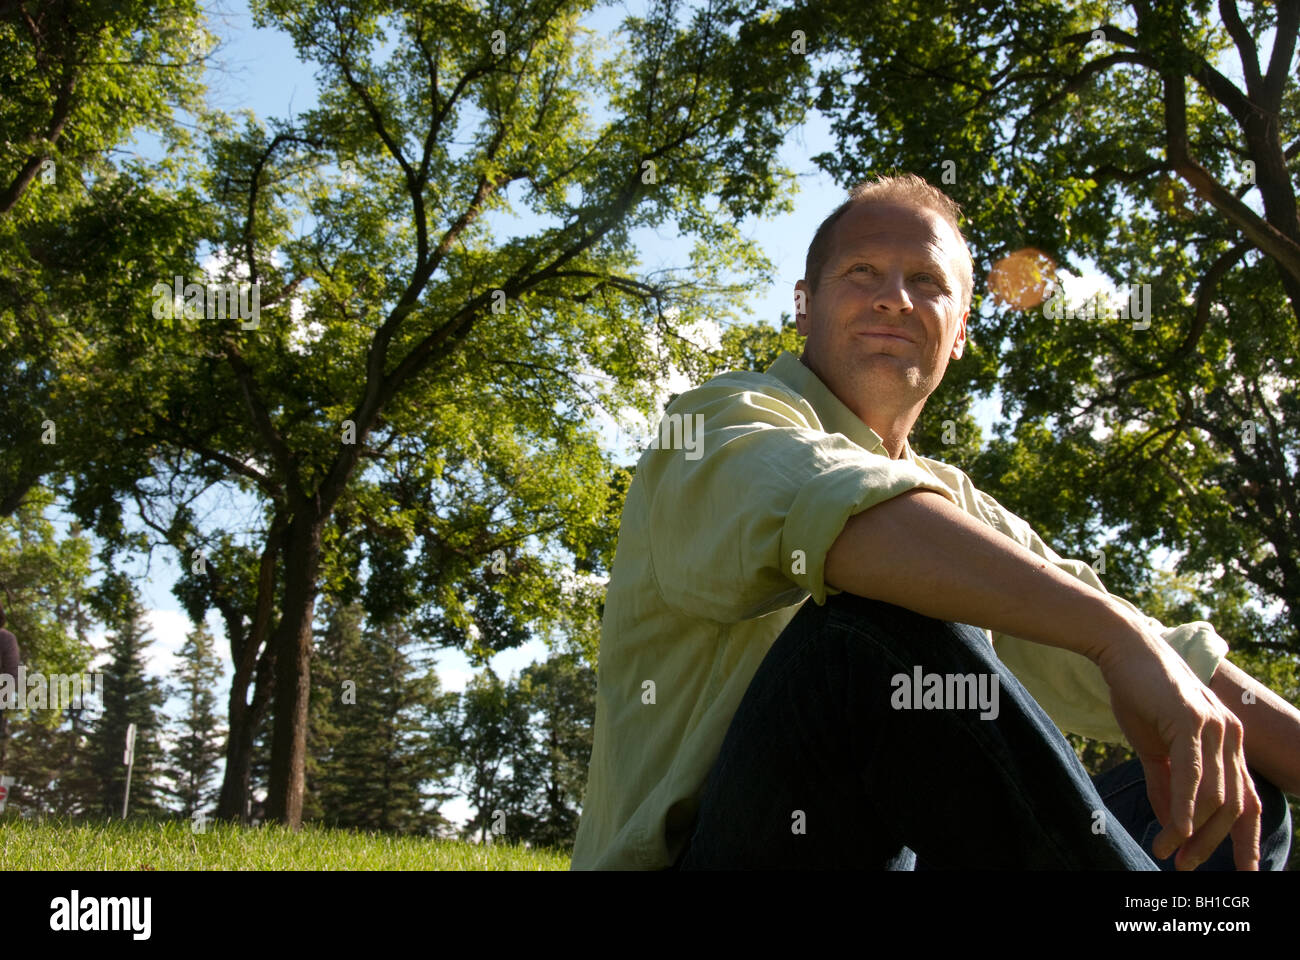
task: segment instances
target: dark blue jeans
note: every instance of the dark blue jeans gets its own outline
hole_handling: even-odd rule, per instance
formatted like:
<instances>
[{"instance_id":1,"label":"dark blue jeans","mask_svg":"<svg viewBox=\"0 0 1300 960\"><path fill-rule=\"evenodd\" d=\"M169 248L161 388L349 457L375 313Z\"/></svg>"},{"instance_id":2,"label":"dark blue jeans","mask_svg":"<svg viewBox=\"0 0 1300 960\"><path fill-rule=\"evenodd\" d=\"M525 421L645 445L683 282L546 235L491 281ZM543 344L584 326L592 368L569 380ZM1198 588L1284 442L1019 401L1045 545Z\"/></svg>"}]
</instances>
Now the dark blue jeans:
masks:
<instances>
[{"instance_id":1,"label":"dark blue jeans","mask_svg":"<svg viewBox=\"0 0 1300 960\"><path fill-rule=\"evenodd\" d=\"M808 601L775 641L741 701L701 795L694 833L674 867L678 869L892 869L997 869L1142 870L1173 869L1173 857L1157 865L1150 844L1161 828L1149 805L1141 766L1136 760L1111 770L1092 781L1060 731L993 651L981 631L849 594L838 594L821 607ZM1280 790L1251 771L1263 805L1260 869L1282 869L1290 853L1290 811ZM1199 870L1234 869L1230 837Z\"/></svg>"}]
</instances>

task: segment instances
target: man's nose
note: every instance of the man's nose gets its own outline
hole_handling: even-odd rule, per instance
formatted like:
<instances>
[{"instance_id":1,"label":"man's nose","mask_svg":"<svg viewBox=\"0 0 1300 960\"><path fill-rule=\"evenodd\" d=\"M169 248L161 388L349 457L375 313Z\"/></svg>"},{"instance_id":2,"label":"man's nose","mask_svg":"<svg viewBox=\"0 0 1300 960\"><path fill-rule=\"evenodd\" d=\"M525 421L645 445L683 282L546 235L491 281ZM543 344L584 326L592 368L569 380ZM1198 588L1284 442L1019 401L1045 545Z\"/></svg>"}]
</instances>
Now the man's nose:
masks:
<instances>
[{"instance_id":1,"label":"man's nose","mask_svg":"<svg viewBox=\"0 0 1300 960\"><path fill-rule=\"evenodd\" d=\"M913 307L906 290L902 271L896 270L890 270L882 273L880 282L875 290L873 308L877 310L883 310L891 312L899 312L909 310Z\"/></svg>"}]
</instances>

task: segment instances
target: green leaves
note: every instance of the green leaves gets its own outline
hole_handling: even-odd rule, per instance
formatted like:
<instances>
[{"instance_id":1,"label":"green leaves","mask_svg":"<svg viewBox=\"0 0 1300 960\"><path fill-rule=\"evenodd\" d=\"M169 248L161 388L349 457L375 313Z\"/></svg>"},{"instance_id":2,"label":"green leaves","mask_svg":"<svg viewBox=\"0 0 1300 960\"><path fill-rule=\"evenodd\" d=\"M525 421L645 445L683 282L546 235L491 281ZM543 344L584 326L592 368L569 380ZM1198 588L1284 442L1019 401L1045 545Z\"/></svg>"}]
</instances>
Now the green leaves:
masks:
<instances>
[{"instance_id":1,"label":"green leaves","mask_svg":"<svg viewBox=\"0 0 1300 960\"><path fill-rule=\"evenodd\" d=\"M1242 58L1269 70L1271 49L1239 49L1207 3L1178 7L1081 3L939 4L914 0L885 18L862 18L847 4L818 5L817 13L836 26L825 37L861 78L850 85L838 65L824 74L819 102L833 114L838 149L816 160L846 184L872 173L901 169L921 173L962 203L978 274L1012 251L1038 247L1070 273L1094 266L1115 286L1150 283L1153 303L1149 329L1136 329L1124 318L1049 319L1038 307L1010 308L981 298L978 275L970 328L990 364L969 386L997 386L1016 427L979 454L967 449L956 462L1001 501L1080 556L1099 546L1127 551L1132 559L1108 565L1134 590L1155 574L1148 557L1155 546L1176 552L1182 571L1214 594L1250 582L1256 603L1286 605L1274 624L1300 653L1300 568L1289 562L1300 542L1294 480L1300 439L1281 413L1295 395L1300 283L1280 242L1260 257L1260 225L1230 199L1243 196L1278 231L1297 241L1294 222L1269 211L1293 208L1300 157L1280 158L1300 134L1295 77L1282 55L1270 80L1252 76ZM1247 40L1274 30L1272 41L1293 54L1296 24L1269 4L1246 5ZM1246 99L1277 106L1278 126L1266 130L1241 110ZM1233 440L1255 421L1270 425L1249 447ZM1107 23L1105 42L1090 42L1092 29ZM951 183L938 177L944 161L953 161ZM937 393L917 427L925 430ZM1257 493L1238 498L1244 483ZM951 364L948 379L967 365Z\"/></svg>"},{"instance_id":2,"label":"green leaves","mask_svg":"<svg viewBox=\"0 0 1300 960\"><path fill-rule=\"evenodd\" d=\"M92 655L88 634L93 619L88 582L93 575L92 548L87 538L75 528L62 537L46 515L54 500L49 490L38 486L12 515L0 519L0 602L5 608L8 626L18 639L23 660L30 672L77 674L88 668Z\"/></svg>"}]
</instances>

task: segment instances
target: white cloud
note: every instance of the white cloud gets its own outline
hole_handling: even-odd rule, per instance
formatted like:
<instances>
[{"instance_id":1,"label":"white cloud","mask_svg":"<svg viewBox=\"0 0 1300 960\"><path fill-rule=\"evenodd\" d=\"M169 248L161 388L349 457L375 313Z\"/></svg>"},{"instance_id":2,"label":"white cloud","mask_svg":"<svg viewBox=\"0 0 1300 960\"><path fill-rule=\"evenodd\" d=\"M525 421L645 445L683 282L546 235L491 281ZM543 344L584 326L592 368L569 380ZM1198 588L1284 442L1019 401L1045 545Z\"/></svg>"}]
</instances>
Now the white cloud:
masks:
<instances>
[{"instance_id":1,"label":"white cloud","mask_svg":"<svg viewBox=\"0 0 1300 960\"><path fill-rule=\"evenodd\" d=\"M146 625L144 658L145 670L149 676L167 679L180 662L179 653L187 637L194 629L194 624L187 614L177 610L149 609L142 614ZM214 691L219 704L224 704L228 695L231 676L228 647L222 642L225 636L221 623L210 620L208 626L216 641L217 656L222 665L222 675L218 690ZM91 665L101 669L106 661L109 645L106 629L102 625L89 635L91 645L96 653ZM172 699L165 706L165 711L174 714L180 707L179 701Z\"/></svg>"}]
</instances>

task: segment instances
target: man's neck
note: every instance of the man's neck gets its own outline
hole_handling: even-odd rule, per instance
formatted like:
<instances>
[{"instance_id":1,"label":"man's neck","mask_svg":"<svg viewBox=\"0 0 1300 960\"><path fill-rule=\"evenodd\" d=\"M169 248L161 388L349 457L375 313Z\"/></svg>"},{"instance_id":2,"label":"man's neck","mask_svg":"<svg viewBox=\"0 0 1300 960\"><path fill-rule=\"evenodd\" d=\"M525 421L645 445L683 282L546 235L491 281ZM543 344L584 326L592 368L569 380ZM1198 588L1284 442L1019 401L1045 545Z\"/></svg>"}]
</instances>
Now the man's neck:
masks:
<instances>
[{"instance_id":1,"label":"man's neck","mask_svg":"<svg viewBox=\"0 0 1300 960\"><path fill-rule=\"evenodd\" d=\"M902 455L907 437L920 412L920 407L894 415L869 407L866 403L855 398L840 397L827 382L825 378L808 362L806 355L801 354L799 360L859 419L879 436L886 451L891 459L899 459Z\"/></svg>"},{"instance_id":2,"label":"man's neck","mask_svg":"<svg viewBox=\"0 0 1300 960\"><path fill-rule=\"evenodd\" d=\"M878 426L867 422L868 426L881 436L883 444L891 459L897 459L901 457L911 424L909 423L906 428L902 428L892 434Z\"/></svg>"}]
</instances>

